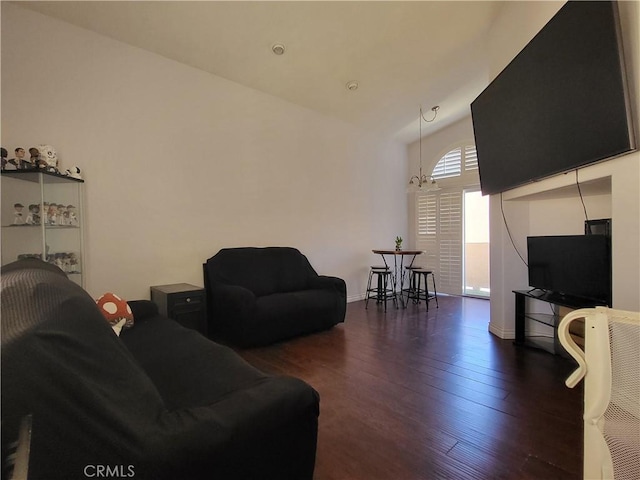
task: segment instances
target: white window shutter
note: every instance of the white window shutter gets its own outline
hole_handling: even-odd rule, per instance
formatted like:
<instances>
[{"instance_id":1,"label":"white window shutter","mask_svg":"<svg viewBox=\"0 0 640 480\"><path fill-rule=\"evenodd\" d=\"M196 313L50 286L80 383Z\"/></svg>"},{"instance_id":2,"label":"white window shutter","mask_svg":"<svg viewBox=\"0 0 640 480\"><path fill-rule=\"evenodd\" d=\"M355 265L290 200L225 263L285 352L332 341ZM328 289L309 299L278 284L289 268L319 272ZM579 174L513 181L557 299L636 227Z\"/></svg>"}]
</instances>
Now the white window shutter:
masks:
<instances>
[{"instance_id":1,"label":"white window shutter","mask_svg":"<svg viewBox=\"0 0 640 480\"><path fill-rule=\"evenodd\" d=\"M416 244L418 250L425 252L417 258L415 264L435 270L438 262L437 239L437 194L423 194L417 196L417 203L416 207L417 211L417 240Z\"/></svg>"},{"instance_id":2,"label":"white window shutter","mask_svg":"<svg viewBox=\"0 0 640 480\"><path fill-rule=\"evenodd\" d=\"M437 231L436 219L437 217L437 198L435 194L426 194L424 195L419 195L417 200L418 202L417 208L418 216L418 220L417 231L419 236L435 235Z\"/></svg>"},{"instance_id":3,"label":"white window shutter","mask_svg":"<svg viewBox=\"0 0 640 480\"><path fill-rule=\"evenodd\" d=\"M465 167L465 171L478 170L477 155L476 147L472 145L467 145L469 146L465 146L465 159L464 163Z\"/></svg>"},{"instance_id":4,"label":"white window shutter","mask_svg":"<svg viewBox=\"0 0 640 480\"><path fill-rule=\"evenodd\" d=\"M439 195L439 229L437 239L438 244L439 266L438 289L444 293L461 294L462 290L462 191L443 193Z\"/></svg>"},{"instance_id":5,"label":"white window shutter","mask_svg":"<svg viewBox=\"0 0 640 480\"><path fill-rule=\"evenodd\" d=\"M418 213L417 218L417 248L426 252L415 261L420 265L432 269L435 273L438 291L442 293L457 294L462 294L462 191L442 192L418 195L416 207Z\"/></svg>"},{"instance_id":6,"label":"white window shutter","mask_svg":"<svg viewBox=\"0 0 640 480\"><path fill-rule=\"evenodd\" d=\"M458 176L461 174L462 152L461 147L456 149L452 150L443 156L436 165L432 173L433 178L437 180L440 179Z\"/></svg>"}]
</instances>

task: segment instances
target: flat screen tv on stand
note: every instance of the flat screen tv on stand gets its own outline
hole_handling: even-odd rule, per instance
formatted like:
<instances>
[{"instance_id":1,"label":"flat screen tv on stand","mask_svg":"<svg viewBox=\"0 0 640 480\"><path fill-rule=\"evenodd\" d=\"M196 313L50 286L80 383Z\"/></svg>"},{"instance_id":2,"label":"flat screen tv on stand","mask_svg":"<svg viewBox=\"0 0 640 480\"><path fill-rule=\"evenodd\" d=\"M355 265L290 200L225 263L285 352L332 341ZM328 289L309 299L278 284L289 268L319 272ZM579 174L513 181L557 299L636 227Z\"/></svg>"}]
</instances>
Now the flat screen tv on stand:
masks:
<instances>
[{"instance_id":1,"label":"flat screen tv on stand","mask_svg":"<svg viewBox=\"0 0 640 480\"><path fill-rule=\"evenodd\" d=\"M578 307L605 306L612 306L611 240L607 235L567 235L565 236L535 236L527 237L528 269L529 285L539 292L541 299L555 303Z\"/></svg>"},{"instance_id":2,"label":"flat screen tv on stand","mask_svg":"<svg viewBox=\"0 0 640 480\"><path fill-rule=\"evenodd\" d=\"M482 194L496 194L547 177L618 156L635 150L634 132L617 3L604 1L568 1L557 13L471 104L471 109Z\"/></svg>"}]
</instances>

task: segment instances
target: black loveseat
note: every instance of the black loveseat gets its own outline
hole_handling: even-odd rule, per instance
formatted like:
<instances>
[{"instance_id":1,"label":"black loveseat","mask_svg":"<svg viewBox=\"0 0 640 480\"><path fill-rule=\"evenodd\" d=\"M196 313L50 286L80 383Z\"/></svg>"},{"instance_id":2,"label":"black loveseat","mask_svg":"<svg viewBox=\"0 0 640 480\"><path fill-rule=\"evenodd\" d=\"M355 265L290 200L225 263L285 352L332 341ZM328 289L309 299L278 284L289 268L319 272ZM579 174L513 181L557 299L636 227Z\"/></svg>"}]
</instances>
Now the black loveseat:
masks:
<instances>
[{"instance_id":1,"label":"black loveseat","mask_svg":"<svg viewBox=\"0 0 640 480\"><path fill-rule=\"evenodd\" d=\"M319 400L317 392L303 381L289 377L267 375L251 366L229 348L213 342L161 315L150 301L131 301L135 324L118 337L97 308L94 300L57 268L32 259L8 265L2 272L2 432L3 460L8 445L16 438L16 425L25 417L32 419L29 479L69 479L97 477L152 479L311 479L314 470Z\"/></svg>"},{"instance_id":2,"label":"black loveseat","mask_svg":"<svg viewBox=\"0 0 640 480\"><path fill-rule=\"evenodd\" d=\"M318 275L304 255L299 250L289 247L241 247L223 249L204 263L204 280L207 296L209 331L214 338L241 347L261 346L292 337L328 329L345 320L346 310L346 285L343 279L331 276Z\"/></svg>"}]
</instances>

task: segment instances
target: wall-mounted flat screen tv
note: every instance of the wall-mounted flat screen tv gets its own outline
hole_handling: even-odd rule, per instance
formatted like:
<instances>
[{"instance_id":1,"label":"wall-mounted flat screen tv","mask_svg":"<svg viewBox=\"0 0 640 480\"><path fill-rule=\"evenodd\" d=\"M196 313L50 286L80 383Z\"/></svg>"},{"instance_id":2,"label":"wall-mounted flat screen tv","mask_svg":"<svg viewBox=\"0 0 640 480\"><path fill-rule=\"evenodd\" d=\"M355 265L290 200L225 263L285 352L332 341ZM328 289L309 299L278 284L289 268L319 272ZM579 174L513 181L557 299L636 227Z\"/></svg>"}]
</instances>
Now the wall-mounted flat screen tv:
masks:
<instances>
[{"instance_id":1,"label":"wall-mounted flat screen tv","mask_svg":"<svg viewBox=\"0 0 640 480\"><path fill-rule=\"evenodd\" d=\"M611 250L611 237L604 235L569 235L565 236L533 236L527 238L528 268L529 286L540 289L546 292L584 300L592 304L611 306L612 297Z\"/></svg>"},{"instance_id":2,"label":"wall-mounted flat screen tv","mask_svg":"<svg viewBox=\"0 0 640 480\"><path fill-rule=\"evenodd\" d=\"M529 43L471 104L472 117L478 160L482 194L495 194L546 177L626 153L635 150L632 120L623 57L617 3L601 1L568 1Z\"/></svg>"}]
</instances>

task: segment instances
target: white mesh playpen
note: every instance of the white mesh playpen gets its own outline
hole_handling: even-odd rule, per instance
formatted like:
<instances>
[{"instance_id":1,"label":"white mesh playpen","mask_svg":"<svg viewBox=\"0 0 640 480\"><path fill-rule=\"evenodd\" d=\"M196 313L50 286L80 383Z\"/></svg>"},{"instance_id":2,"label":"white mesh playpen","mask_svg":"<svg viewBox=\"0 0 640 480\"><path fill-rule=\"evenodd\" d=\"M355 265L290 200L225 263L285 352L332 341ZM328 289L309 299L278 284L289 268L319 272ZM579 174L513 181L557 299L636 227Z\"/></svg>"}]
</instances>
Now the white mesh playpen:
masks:
<instances>
[{"instance_id":1,"label":"white mesh playpen","mask_svg":"<svg viewBox=\"0 0 640 480\"><path fill-rule=\"evenodd\" d=\"M577 361L579 366L565 382L571 389L584 377L584 479L640 480L640 313L598 307L573 311L563 318L558 329L559 340L568 353ZM584 350L579 347L569 333L570 323L580 319L584 319Z\"/></svg>"}]
</instances>

